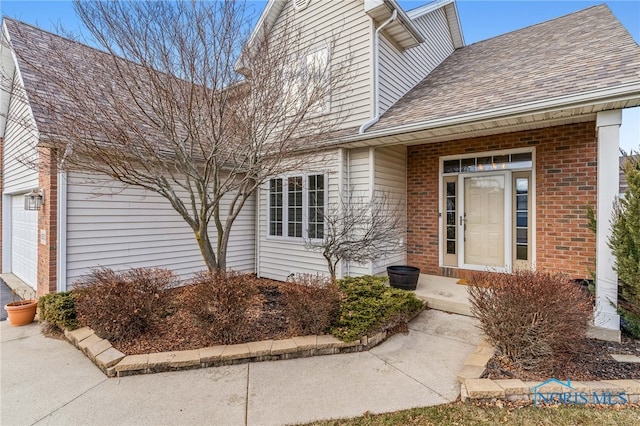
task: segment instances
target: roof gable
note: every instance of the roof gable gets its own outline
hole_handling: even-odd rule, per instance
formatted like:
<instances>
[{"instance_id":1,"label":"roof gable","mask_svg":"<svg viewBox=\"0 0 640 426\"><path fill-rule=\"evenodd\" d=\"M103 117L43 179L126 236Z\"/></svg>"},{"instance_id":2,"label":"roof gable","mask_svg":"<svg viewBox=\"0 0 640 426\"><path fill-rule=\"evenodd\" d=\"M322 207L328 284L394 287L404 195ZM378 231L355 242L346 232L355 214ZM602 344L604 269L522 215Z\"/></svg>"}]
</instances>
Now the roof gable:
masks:
<instances>
[{"instance_id":1,"label":"roof gable","mask_svg":"<svg viewBox=\"0 0 640 426\"><path fill-rule=\"evenodd\" d=\"M427 77L386 112L372 130L377 130L457 116L486 110L621 86L640 82L640 48L622 25L604 4L464 47L455 51Z\"/></svg>"}]
</instances>

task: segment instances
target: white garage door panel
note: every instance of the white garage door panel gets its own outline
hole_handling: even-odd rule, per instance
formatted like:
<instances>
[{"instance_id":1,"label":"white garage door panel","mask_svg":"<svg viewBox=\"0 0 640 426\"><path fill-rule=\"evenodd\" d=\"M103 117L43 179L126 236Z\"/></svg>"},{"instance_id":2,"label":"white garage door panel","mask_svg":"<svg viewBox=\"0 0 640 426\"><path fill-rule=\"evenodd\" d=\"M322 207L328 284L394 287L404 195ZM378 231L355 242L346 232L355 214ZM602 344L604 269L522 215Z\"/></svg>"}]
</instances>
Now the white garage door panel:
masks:
<instances>
[{"instance_id":1,"label":"white garage door panel","mask_svg":"<svg viewBox=\"0 0 640 426\"><path fill-rule=\"evenodd\" d=\"M37 275L37 234L38 212L24 210L24 195L12 196L12 215L11 246L11 263L12 273L34 288L36 287Z\"/></svg>"}]
</instances>

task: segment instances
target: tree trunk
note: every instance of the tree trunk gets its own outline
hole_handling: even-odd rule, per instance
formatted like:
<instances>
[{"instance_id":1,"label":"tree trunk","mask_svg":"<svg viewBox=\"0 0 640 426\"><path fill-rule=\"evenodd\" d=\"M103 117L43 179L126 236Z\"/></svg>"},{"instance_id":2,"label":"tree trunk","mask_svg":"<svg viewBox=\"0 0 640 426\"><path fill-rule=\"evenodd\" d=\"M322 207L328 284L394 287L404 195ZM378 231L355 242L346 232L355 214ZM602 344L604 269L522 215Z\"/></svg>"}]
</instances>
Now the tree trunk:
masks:
<instances>
[{"instance_id":1,"label":"tree trunk","mask_svg":"<svg viewBox=\"0 0 640 426\"><path fill-rule=\"evenodd\" d=\"M226 263L227 252L229 236L229 232L225 230L218 237L218 246L217 250L218 260L218 267L220 271L226 271L227 266Z\"/></svg>"},{"instance_id":2,"label":"tree trunk","mask_svg":"<svg viewBox=\"0 0 640 426\"><path fill-rule=\"evenodd\" d=\"M196 239L204 261L209 271L213 272L217 271L221 269L216 259L216 255L212 247L211 242L209 238L207 226L202 223L199 228L195 234Z\"/></svg>"},{"instance_id":3,"label":"tree trunk","mask_svg":"<svg viewBox=\"0 0 640 426\"><path fill-rule=\"evenodd\" d=\"M328 269L332 282L335 282L336 278L336 269L337 263L339 260L334 263L333 261L332 263L331 257L326 255L322 255L326 258Z\"/></svg>"}]
</instances>

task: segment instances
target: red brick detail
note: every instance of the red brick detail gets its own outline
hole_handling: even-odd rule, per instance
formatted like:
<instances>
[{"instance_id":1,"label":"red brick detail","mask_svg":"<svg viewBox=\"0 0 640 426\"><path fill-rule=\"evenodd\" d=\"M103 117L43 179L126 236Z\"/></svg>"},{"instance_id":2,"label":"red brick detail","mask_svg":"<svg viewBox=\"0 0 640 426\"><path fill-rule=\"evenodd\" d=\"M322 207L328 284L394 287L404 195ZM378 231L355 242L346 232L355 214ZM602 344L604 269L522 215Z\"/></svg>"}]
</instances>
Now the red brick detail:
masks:
<instances>
[{"instance_id":1,"label":"red brick detail","mask_svg":"<svg viewBox=\"0 0 640 426\"><path fill-rule=\"evenodd\" d=\"M412 146L408 147L407 186L409 215L407 246L408 263L420 267L423 273L459 276L461 271L439 267L439 213L438 209L439 185L439 160L441 156L465 154L528 147L535 147L536 151L536 250L536 267L540 269L565 272L576 278L590 278L590 271L595 270L595 234L588 228L587 205L595 208L597 198L596 129L594 121L541 129L439 143Z\"/></svg>"},{"instance_id":2,"label":"red brick detail","mask_svg":"<svg viewBox=\"0 0 640 426\"><path fill-rule=\"evenodd\" d=\"M38 214L38 261L37 284L37 292L39 296L57 291L57 202L58 196L56 155L55 150L48 148L39 148L39 185L44 191L45 201Z\"/></svg>"}]
</instances>

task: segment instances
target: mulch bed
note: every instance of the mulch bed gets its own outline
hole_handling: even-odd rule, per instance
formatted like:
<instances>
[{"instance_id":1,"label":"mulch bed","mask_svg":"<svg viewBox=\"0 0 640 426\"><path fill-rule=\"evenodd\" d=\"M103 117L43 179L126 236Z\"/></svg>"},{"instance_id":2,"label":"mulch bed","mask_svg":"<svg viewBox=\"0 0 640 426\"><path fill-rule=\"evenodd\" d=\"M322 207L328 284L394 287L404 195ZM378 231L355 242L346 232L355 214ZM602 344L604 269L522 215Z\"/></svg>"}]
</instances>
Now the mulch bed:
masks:
<instances>
[{"instance_id":1,"label":"mulch bed","mask_svg":"<svg viewBox=\"0 0 640 426\"><path fill-rule=\"evenodd\" d=\"M127 355L197 349L214 346L219 344L193 314L186 309L176 308L164 320L155 324L144 334L134 339L110 342L114 347ZM249 311L250 333L247 337L247 341L256 341L274 339L283 339L299 335L289 325L287 319L283 314L283 303L280 286L288 284L264 279L258 287L259 293L253 298L252 305ZM175 306L183 306L182 300L189 299L190 286L176 288L171 290L176 301Z\"/></svg>"},{"instance_id":2,"label":"mulch bed","mask_svg":"<svg viewBox=\"0 0 640 426\"><path fill-rule=\"evenodd\" d=\"M640 341L623 335L620 343L603 341L592 339L585 339L576 354L563 354L531 369L525 369L511 361L508 357L496 355L489 361L483 378L496 379L520 379L526 381L542 381L553 377L560 380L565 380L569 379L577 381L629 379L640 379L640 363L622 363L615 360L609 355L614 354L623 354L640 356Z\"/></svg>"}]
</instances>

